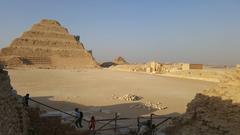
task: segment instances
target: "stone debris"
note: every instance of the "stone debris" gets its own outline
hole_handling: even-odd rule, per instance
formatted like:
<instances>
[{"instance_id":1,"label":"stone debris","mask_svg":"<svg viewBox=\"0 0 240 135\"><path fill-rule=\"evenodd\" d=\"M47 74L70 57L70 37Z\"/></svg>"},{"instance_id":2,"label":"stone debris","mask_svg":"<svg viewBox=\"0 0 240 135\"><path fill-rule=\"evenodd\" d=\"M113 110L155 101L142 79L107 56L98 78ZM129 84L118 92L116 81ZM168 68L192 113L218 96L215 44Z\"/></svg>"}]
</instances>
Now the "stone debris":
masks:
<instances>
[{"instance_id":1,"label":"stone debris","mask_svg":"<svg viewBox=\"0 0 240 135\"><path fill-rule=\"evenodd\" d=\"M164 105L160 102L154 103L150 102L146 102L144 105L152 110L156 110L154 109L160 110L164 110L168 108L168 107Z\"/></svg>"},{"instance_id":2,"label":"stone debris","mask_svg":"<svg viewBox=\"0 0 240 135\"><path fill-rule=\"evenodd\" d=\"M177 63L171 64L161 63L153 61L143 64L125 64L121 65L121 64L114 66L111 67L111 69L123 71L138 72L148 73L155 74L169 73L173 72L184 71L188 71L190 69L189 66L191 64L185 63Z\"/></svg>"},{"instance_id":3,"label":"stone debris","mask_svg":"<svg viewBox=\"0 0 240 135\"><path fill-rule=\"evenodd\" d=\"M157 110L164 110L168 108L168 107L162 104L161 102L153 103L149 101L148 102L142 103L138 103L130 106L129 108L136 109L146 109L150 111Z\"/></svg>"},{"instance_id":4,"label":"stone debris","mask_svg":"<svg viewBox=\"0 0 240 135\"><path fill-rule=\"evenodd\" d=\"M138 101L142 99L143 98L134 94L127 94L125 95L124 95L120 97L119 97L115 95L113 95L113 99L116 99L126 101Z\"/></svg>"}]
</instances>

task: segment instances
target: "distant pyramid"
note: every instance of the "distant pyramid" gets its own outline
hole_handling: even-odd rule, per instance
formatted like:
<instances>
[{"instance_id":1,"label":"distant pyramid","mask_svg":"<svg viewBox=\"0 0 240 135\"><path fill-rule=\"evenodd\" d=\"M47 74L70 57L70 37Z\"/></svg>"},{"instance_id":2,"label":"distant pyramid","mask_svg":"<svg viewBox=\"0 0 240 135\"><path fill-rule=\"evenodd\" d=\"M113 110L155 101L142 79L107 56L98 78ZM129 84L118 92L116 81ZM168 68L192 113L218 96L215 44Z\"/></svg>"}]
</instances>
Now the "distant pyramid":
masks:
<instances>
[{"instance_id":1,"label":"distant pyramid","mask_svg":"<svg viewBox=\"0 0 240 135\"><path fill-rule=\"evenodd\" d=\"M116 59L114 59L113 63L118 64L116 65L128 64L128 62L122 57L121 56L117 57Z\"/></svg>"},{"instance_id":2,"label":"distant pyramid","mask_svg":"<svg viewBox=\"0 0 240 135\"><path fill-rule=\"evenodd\" d=\"M33 25L30 30L27 31L22 34L21 37L15 39L8 47L1 49L0 56L0 61L6 65L11 66L21 66L26 65L28 66L58 68L70 68L93 67L97 67L98 65L92 55L92 52L85 50L83 44L76 39L73 35L69 34L68 30L62 26L58 21L54 20L43 19L38 23Z\"/></svg>"}]
</instances>

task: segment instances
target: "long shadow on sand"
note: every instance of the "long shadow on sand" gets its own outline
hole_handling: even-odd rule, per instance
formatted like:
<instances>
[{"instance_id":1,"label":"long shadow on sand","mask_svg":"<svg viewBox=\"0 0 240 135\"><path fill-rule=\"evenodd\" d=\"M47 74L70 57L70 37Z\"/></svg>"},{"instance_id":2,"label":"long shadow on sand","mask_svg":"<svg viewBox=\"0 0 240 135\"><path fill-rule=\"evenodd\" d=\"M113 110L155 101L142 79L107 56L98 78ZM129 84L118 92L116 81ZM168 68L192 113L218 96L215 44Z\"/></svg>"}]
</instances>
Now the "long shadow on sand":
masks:
<instances>
[{"instance_id":1,"label":"long shadow on sand","mask_svg":"<svg viewBox=\"0 0 240 135\"><path fill-rule=\"evenodd\" d=\"M157 111L156 109L152 109L150 110L142 107L144 107L145 106L139 107L135 107L142 103L138 102L128 103L111 105L109 106L87 106L80 104L67 101L58 101L50 100L54 97L52 96L45 96L43 97L32 97L32 99L53 107L56 108L60 109L64 111L72 111L76 108L78 108L84 112L91 112L91 111L96 113L99 112L98 115L104 116L104 114L111 116L116 112L120 114L121 117L135 117L145 115L147 115L156 111ZM33 106L39 106L42 110L51 111L55 111L51 109L50 109L32 102L30 102L30 105ZM172 113L168 115L179 115L179 113ZM99 113L102 112L104 113Z\"/></svg>"}]
</instances>

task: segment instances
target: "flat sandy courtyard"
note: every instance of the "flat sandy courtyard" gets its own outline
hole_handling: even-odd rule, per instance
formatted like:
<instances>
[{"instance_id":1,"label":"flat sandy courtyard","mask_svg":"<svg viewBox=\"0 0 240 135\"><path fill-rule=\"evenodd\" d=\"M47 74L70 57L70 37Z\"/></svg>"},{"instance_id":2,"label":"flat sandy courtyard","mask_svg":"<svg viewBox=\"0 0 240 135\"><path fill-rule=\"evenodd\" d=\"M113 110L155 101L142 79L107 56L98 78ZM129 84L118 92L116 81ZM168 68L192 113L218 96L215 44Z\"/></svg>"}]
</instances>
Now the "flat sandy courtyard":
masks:
<instances>
[{"instance_id":1,"label":"flat sandy courtyard","mask_svg":"<svg viewBox=\"0 0 240 135\"><path fill-rule=\"evenodd\" d=\"M162 114L175 113L182 113L185 111L187 103L193 99L196 93L206 88L212 87L216 83L194 80L165 77L157 75L116 71L105 69L79 70L80 71L60 70L34 69L20 69L18 70L9 70L12 84L20 95L24 95L28 93L37 100L41 101L50 105L66 110L71 110L77 106L84 110L94 110L101 109L113 112L119 112L123 115L131 116L144 115L150 113ZM138 102L125 101L113 99L113 95L122 96L129 93L144 97L139 102L145 103L149 101L153 103L160 102L168 107L168 109L159 111L160 110L150 111L146 109L138 108L130 108Z\"/></svg>"}]
</instances>

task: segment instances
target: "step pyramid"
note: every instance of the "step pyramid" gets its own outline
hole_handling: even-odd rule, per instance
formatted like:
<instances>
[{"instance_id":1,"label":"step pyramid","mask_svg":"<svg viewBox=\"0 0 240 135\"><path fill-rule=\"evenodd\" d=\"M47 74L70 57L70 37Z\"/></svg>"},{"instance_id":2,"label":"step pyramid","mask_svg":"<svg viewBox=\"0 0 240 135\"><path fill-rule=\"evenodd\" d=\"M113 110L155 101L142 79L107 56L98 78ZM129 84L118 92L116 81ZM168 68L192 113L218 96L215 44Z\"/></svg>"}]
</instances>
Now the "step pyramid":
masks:
<instances>
[{"instance_id":1,"label":"step pyramid","mask_svg":"<svg viewBox=\"0 0 240 135\"><path fill-rule=\"evenodd\" d=\"M23 33L20 37L13 40L11 44L7 47L1 49L0 54L0 61L6 65L11 67L12 66L24 66L39 67L60 68L71 68L94 67L98 67L97 63L92 55L92 51L89 51L85 49L83 44L73 35L69 33L67 28L63 27L59 22L55 20L43 19L39 23L35 24L27 31Z\"/></svg>"}]
</instances>

